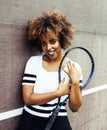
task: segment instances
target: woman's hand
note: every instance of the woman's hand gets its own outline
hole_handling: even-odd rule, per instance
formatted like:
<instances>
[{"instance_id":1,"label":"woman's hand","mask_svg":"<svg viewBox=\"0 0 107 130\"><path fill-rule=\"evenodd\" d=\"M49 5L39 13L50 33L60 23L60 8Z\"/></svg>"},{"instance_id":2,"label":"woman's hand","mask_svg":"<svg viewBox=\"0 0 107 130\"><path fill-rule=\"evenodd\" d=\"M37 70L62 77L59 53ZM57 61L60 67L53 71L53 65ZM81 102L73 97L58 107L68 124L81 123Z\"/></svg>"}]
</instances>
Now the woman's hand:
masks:
<instances>
[{"instance_id":1,"label":"woman's hand","mask_svg":"<svg viewBox=\"0 0 107 130\"><path fill-rule=\"evenodd\" d=\"M64 71L67 73L70 78L72 84L75 83L79 83L80 78L82 71L79 65L75 63L73 63L70 61L68 61L66 65L66 67L64 67Z\"/></svg>"},{"instance_id":2,"label":"woman's hand","mask_svg":"<svg viewBox=\"0 0 107 130\"><path fill-rule=\"evenodd\" d=\"M58 87L57 92L59 96L63 96L69 94L70 92L69 85L69 81L65 82L65 79L63 79L60 83Z\"/></svg>"}]
</instances>

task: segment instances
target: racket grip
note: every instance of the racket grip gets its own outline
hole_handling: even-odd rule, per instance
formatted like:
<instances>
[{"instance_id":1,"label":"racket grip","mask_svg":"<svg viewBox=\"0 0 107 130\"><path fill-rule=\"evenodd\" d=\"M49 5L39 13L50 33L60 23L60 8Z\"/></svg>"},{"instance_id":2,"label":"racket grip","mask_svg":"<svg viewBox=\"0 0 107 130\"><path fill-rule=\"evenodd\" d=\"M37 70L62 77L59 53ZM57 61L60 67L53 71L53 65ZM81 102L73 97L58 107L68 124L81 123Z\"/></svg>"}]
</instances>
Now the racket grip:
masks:
<instances>
[{"instance_id":1,"label":"racket grip","mask_svg":"<svg viewBox=\"0 0 107 130\"><path fill-rule=\"evenodd\" d=\"M52 115L51 115L47 124L45 128L45 130L50 130L53 124L54 123L60 109L60 106L57 106L57 107L54 111Z\"/></svg>"}]
</instances>

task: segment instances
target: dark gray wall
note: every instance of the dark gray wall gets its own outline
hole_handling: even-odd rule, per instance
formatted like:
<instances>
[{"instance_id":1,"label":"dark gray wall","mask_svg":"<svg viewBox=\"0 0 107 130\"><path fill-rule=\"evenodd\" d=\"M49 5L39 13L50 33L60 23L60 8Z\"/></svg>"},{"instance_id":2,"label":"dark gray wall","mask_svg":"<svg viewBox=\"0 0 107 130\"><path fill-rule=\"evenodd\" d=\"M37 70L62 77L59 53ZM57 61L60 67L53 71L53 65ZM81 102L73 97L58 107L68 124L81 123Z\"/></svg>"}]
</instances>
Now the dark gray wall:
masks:
<instances>
[{"instance_id":1,"label":"dark gray wall","mask_svg":"<svg viewBox=\"0 0 107 130\"><path fill-rule=\"evenodd\" d=\"M49 11L53 9L58 9L67 16L70 21L75 25L74 39L72 43L72 46L76 45L80 45L90 50L94 57L96 65L95 72L93 79L88 88L96 87L100 85L107 84L107 68L106 70L107 62L106 58L107 56L107 43L106 45L107 39L107 15L106 0L91 0L89 1L85 0L79 1L81 0L53 0L55 1L49 0L0 0L0 61L0 104L1 102L0 109L1 113L19 108L23 106L23 103L21 95L21 83L24 67L27 60L31 55L37 54L37 52L32 51L31 47L27 40L27 25L28 21L35 17L40 16L42 11ZM81 130L106 130L107 124L106 122L107 118L107 105L105 102L107 95L106 93L107 89L99 92L85 96L83 98L83 105L78 113L74 113L70 112L68 107L69 118L74 130L80 129ZM0 126L0 130L15 130L20 116L14 117L6 120L2 120Z\"/></svg>"}]
</instances>

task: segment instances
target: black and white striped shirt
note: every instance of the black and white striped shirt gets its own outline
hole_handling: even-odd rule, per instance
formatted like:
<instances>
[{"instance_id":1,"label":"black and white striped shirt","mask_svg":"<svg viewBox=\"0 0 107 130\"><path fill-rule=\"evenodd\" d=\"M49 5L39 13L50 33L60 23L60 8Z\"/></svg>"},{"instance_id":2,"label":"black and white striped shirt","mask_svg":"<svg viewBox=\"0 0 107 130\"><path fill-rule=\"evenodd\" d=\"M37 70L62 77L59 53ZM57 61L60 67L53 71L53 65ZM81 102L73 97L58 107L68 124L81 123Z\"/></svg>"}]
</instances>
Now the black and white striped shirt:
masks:
<instances>
[{"instance_id":1,"label":"black and white striped shirt","mask_svg":"<svg viewBox=\"0 0 107 130\"><path fill-rule=\"evenodd\" d=\"M38 93L39 94L51 92L56 91L58 86L58 72L47 72L42 66L42 56L35 56L31 57L28 61L26 65L24 74L23 78L22 85L29 85L30 88L30 85L34 85L34 93ZM58 102L58 98L55 99L45 104L41 105L34 105L26 106L25 104L24 108L26 111L33 115L34 115L42 117L49 117L52 113ZM67 110L66 112L65 105L67 104L64 104L61 108L59 113L58 116L66 116L67 114ZM63 71L61 72L63 76L61 77L62 79L65 78L67 82L68 79L69 81L69 79L68 75L64 72ZM67 96L62 96L60 102L62 102L66 97Z\"/></svg>"}]
</instances>

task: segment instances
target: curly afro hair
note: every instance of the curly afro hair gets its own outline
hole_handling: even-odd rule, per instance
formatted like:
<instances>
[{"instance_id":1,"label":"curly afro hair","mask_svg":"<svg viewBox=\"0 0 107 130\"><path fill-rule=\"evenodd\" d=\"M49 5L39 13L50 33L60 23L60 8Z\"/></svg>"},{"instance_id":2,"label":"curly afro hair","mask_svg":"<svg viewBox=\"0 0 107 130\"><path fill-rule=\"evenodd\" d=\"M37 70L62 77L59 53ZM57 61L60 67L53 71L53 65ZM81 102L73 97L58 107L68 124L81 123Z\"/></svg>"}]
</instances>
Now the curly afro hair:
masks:
<instances>
[{"instance_id":1,"label":"curly afro hair","mask_svg":"<svg viewBox=\"0 0 107 130\"><path fill-rule=\"evenodd\" d=\"M49 29L53 31L56 35L57 34L62 49L67 49L71 44L71 42L73 38L72 36L73 28L72 24L70 23L66 20L66 16L60 14L58 10L53 10L55 11L52 11L48 13L43 13L43 16L33 19L29 22L28 27L28 39L32 41L34 41L34 43L38 46L40 51L42 51L41 48L41 40L40 40L42 35L47 33Z\"/></svg>"}]
</instances>

